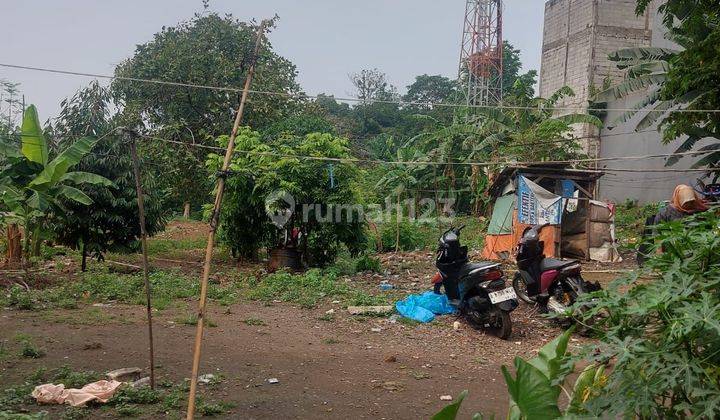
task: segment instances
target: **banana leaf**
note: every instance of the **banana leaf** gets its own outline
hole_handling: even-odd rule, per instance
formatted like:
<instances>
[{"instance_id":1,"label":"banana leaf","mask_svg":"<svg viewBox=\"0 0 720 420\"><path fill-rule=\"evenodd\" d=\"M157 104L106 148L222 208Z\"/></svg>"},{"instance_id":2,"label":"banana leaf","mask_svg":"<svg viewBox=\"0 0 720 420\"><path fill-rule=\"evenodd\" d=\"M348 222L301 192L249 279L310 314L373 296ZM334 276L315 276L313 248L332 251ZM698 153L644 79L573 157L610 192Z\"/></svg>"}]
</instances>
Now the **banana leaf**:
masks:
<instances>
[{"instance_id":1,"label":"banana leaf","mask_svg":"<svg viewBox=\"0 0 720 420\"><path fill-rule=\"evenodd\" d=\"M56 184L67 172L69 168L79 163L84 156L89 153L98 140L90 137L85 137L77 141L69 147L49 163L43 170L29 185L32 188L38 190L44 190Z\"/></svg>"},{"instance_id":2,"label":"banana leaf","mask_svg":"<svg viewBox=\"0 0 720 420\"><path fill-rule=\"evenodd\" d=\"M34 105L30 105L25 112L22 124L21 131L22 147L21 145L22 154L29 160L33 162L38 163L44 166L48 164L48 146L42 130L37 111Z\"/></svg>"}]
</instances>

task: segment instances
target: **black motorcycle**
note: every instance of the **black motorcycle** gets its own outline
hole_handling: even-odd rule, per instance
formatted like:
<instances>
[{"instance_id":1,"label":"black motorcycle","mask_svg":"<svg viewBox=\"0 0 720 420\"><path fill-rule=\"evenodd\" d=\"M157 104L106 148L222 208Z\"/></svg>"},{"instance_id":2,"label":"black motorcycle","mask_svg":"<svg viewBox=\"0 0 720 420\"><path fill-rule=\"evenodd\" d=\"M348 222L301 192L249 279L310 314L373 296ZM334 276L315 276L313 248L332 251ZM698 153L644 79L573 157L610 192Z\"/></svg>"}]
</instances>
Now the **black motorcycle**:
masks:
<instances>
[{"instance_id":1,"label":"black motorcycle","mask_svg":"<svg viewBox=\"0 0 720 420\"><path fill-rule=\"evenodd\" d=\"M498 262L469 262L467 257L468 249L460 244L459 235L464 226L457 228L450 228L441 236L436 260L436 266L440 272L433 279L435 293L439 293L442 285L451 303L458 307L459 311L474 328L484 328L500 338L506 339L511 335L512 325L510 314L518 305L517 297L512 287L506 287L506 280Z\"/></svg>"}]
</instances>

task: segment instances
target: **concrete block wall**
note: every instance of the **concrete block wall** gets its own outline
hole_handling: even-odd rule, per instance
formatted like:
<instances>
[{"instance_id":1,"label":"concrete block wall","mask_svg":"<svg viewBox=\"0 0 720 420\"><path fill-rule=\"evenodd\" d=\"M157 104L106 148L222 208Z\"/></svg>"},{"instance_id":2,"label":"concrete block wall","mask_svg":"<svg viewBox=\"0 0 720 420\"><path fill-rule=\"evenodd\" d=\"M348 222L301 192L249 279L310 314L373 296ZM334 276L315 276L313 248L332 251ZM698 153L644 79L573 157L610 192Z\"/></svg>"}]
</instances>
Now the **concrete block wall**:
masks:
<instances>
[{"instance_id":1,"label":"concrete block wall","mask_svg":"<svg viewBox=\"0 0 720 420\"><path fill-rule=\"evenodd\" d=\"M665 31L657 12L659 6L665 0L655 0L644 16L635 16L636 0L548 0L545 6L545 21L540 79L540 96L548 97L564 85L570 86L577 95L558 106L586 108L592 92L591 86L601 88L607 77L613 85L623 79L624 71L617 69L616 64L608 59L609 54L620 49L641 46L652 46L668 48L680 48L664 38ZM652 130L634 133L637 120L643 116L638 114L635 119L612 129L605 128L601 130L589 125L574 126L574 135L581 138L590 137L582 140L585 152L590 156L609 157L662 154L674 151L678 144L662 145L660 134ZM598 195L600 199L621 202L630 199L642 203L668 199L674 187L679 183L694 184L697 174L690 172L610 172L600 180ZM661 170L664 166L664 159L600 162L598 168L650 169ZM634 97L608 103L608 109L630 108L644 93L639 93ZM685 157L673 169L687 169L694 159ZM606 115L606 124L616 121L621 112L615 111Z\"/></svg>"},{"instance_id":2,"label":"concrete block wall","mask_svg":"<svg viewBox=\"0 0 720 420\"><path fill-rule=\"evenodd\" d=\"M540 96L548 97L563 86L569 86L574 92L576 96L564 100L557 105L561 107L585 109L593 93L593 88L601 88L608 77L613 84L623 79L623 73L608 58L609 54L620 49L636 46L647 46L651 44L654 13L649 12L642 16L635 16L636 0L551 0L546 2L542 60L540 76ZM583 149L590 156L598 156L600 149L599 138L591 138L600 134L595 127L588 125L578 125L573 133L578 137L583 137ZM568 113L573 111L560 111L560 113Z\"/></svg>"}]
</instances>

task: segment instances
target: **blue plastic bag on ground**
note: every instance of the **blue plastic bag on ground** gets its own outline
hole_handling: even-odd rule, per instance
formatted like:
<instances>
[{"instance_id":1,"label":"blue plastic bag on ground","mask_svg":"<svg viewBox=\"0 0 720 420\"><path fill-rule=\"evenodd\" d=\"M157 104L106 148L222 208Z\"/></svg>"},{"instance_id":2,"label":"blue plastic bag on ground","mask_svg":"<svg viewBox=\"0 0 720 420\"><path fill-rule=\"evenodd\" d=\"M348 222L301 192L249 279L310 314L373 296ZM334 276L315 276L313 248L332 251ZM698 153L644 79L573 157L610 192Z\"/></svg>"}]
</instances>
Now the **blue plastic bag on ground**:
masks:
<instances>
[{"instance_id":1,"label":"blue plastic bag on ground","mask_svg":"<svg viewBox=\"0 0 720 420\"><path fill-rule=\"evenodd\" d=\"M420 295L409 295L403 300L396 303L396 310L402 315L406 317L424 323L432 322L436 314L441 315L455 312L455 308L450 304L446 295L436 294L430 290Z\"/></svg>"}]
</instances>

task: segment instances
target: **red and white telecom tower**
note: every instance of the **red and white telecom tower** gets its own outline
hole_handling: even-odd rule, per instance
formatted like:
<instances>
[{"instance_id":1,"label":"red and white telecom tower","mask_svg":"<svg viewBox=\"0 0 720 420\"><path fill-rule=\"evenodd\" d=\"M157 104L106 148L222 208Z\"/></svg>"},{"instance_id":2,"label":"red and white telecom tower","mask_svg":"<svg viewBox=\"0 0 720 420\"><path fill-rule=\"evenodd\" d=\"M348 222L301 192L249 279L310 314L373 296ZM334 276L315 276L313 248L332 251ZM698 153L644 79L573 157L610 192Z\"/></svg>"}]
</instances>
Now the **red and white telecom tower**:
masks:
<instances>
[{"instance_id":1,"label":"red and white telecom tower","mask_svg":"<svg viewBox=\"0 0 720 420\"><path fill-rule=\"evenodd\" d=\"M465 95L468 106L487 106L496 105L501 102L503 89L502 82L503 54L502 21L502 0L467 0L461 49L459 72L459 81Z\"/></svg>"}]
</instances>

